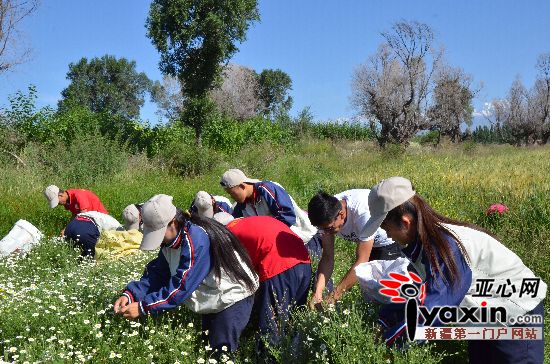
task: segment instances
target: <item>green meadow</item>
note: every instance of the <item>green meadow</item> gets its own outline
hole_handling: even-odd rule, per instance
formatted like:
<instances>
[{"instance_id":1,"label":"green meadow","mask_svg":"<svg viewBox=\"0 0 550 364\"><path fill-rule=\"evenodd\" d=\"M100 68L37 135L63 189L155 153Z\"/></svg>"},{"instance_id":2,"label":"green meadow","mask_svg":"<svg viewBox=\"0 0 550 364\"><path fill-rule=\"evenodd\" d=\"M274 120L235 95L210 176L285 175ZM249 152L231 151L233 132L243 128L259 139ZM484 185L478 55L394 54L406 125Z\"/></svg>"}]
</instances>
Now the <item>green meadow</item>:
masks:
<instances>
[{"instance_id":1,"label":"green meadow","mask_svg":"<svg viewBox=\"0 0 550 364\"><path fill-rule=\"evenodd\" d=\"M418 192L437 210L446 215L478 224L490 230L545 282L550 283L550 147L517 148L509 146L482 146L474 144L448 145L436 149L413 144L408 149L392 148L381 151L369 142L302 141L290 146L260 144L233 154L219 157L205 172L191 177L180 177L153 160L135 155L121 161L101 179L88 178L86 170L69 170L56 174L40 168L3 164L0 174L0 236L4 236L18 219L26 219L50 237L25 257L12 257L0 261L0 359L21 363L43 362L208 363L210 352L202 340L200 318L184 308L131 323L113 315L111 305L127 282L140 276L144 265L153 255L142 254L118 260L102 260L95 263L78 264L76 253L56 238L70 214L59 207L50 211L42 194L45 185L55 184L63 188L88 188L96 192L112 215L122 221L121 212L126 205L143 201L158 193L173 195L176 205L187 208L198 189L223 196L218 180L225 169L233 167L241 168L251 177L280 182L304 210L312 195L320 189L335 193L352 188L369 188L384 178L397 175L409 178ZM331 310L321 313L298 311L290 324L289 331L299 333L298 342L292 342L291 335L273 353L282 362L291 360L295 363L462 363L467 360L466 343L456 342L412 345L405 351L389 350L375 340L376 305L364 303L356 286ZM340 240L337 243L336 280L344 274L354 259L354 245ZM241 338L241 346L233 362L254 362L254 333L251 327ZM492 203L505 203L510 211L502 216L486 216L486 210ZM550 335L550 307L547 301L545 309L545 336ZM546 359L550 364L550 345L546 344Z\"/></svg>"}]
</instances>

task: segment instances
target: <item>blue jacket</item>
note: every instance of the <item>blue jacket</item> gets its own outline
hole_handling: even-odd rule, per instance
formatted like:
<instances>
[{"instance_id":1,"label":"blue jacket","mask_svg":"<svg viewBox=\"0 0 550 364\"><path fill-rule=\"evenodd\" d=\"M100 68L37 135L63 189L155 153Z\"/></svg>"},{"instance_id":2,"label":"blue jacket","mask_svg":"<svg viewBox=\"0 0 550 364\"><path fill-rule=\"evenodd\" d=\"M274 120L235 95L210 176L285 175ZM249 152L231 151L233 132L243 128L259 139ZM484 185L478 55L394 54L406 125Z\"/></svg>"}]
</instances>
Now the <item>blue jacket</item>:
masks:
<instances>
[{"instance_id":1,"label":"blue jacket","mask_svg":"<svg viewBox=\"0 0 550 364\"><path fill-rule=\"evenodd\" d=\"M220 196L215 196L211 195L212 199L215 201L214 210L214 214L221 212L225 212L231 214L233 214L233 209L231 205L224 200L228 200L227 199ZM188 210L192 212L193 213L197 213L198 211L197 207L195 205L194 200Z\"/></svg>"},{"instance_id":2,"label":"blue jacket","mask_svg":"<svg viewBox=\"0 0 550 364\"><path fill-rule=\"evenodd\" d=\"M317 229L310 222L306 212L299 207L284 188L276 182L268 181L261 181L253 185L253 194L252 198L244 203L237 203L233 212L234 218L253 216L271 216L282 222L288 226L306 243L317 233Z\"/></svg>"},{"instance_id":3,"label":"blue jacket","mask_svg":"<svg viewBox=\"0 0 550 364\"><path fill-rule=\"evenodd\" d=\"M205 230L194 224L187 222L184 228L180 230L178 236L171 244L162 246L156 259L148 263L140 280L132 282L125 288L124 295L132 302L139 302L141 314L155 313L175 308L188 299L208 275L211 269L210 240Z\"/></svg>"}]
</instances>

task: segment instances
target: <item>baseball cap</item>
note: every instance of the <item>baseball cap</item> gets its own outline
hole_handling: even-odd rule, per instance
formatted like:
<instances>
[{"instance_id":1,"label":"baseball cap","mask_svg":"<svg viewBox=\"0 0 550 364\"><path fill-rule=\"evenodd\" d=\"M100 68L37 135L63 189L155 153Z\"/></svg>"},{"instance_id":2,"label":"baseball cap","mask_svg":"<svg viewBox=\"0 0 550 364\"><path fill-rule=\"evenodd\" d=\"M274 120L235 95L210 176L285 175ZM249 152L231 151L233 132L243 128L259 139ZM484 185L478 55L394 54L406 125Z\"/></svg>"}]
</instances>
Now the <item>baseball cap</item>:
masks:
<instances>
[{"instance_id":1,"label":"baseball cap","mask_svg":"<svg viewBox=\"0 0 550 364\"><path fill-rule=\"evenodd\" d=\"M371 216L365 225L362 232L361 236L372 236L381 225L386 217L389 211L409 200L411 198L416 194L411 183L408 179L401 177L392 177L382 181L371 189L368 198L368 203Z\"/></svg>"},{"instance_id":2,"label":"baseball cap","mask_svg":"<svg viewBox=\"0 0 550 364\"><path fill-rule=\"evenodd\" d=\"M261 180L248 178L240 169L229 169L222 175L220 183L222 187L227 188L231 188L237 186L241 184L246 183L252 184L260 182Z\"/></svg>"},{"instance_id":3,"label":"baseball cap","mask_svg":"<svg viewBox=\"0 0 550 364\"><path fill-rule=\"evenodd\" d=\"M212 218L214 215L214 211L212 197L210 194L204 191L200 191L195 195L194 204L197 209L199 216L208 218Z\"/></svg>"},{"instance_id":4,"label":"baseball cap","mask_svg":"<svg viewBox=\"0 0 550 364\"><path fill-rule=\"evenodd\" d=\"M58 195L60 190L57 186L53 185L49 185L44 191L44 194L49 203L50 208L55 208L59 203L59 199Z\"/></svg>"},{"instance_id":5,"label":"baseball cap","mask_svg":"<svg viewBox=\"0 0 550 364\"><path fill-rule=\"evenodd\" d=\"M140 220L140 213L138 209L135 204L131 204L126 207L123 211L122 215L124 220L124 226L125 230L139 230Z\"/></svg>"},{"instance_id":6,"label":"baseball cap","mask_svg":"<svg viewBox=\"0 0 550 364\"><path fill-rule=\"evenodd\" d=\"M226 212L219 212L213 215L213 219L224 225L226 225L230 223L230 222L234 220L234 217L230 214Z\"/></svg>"},{"instance_id":7,"label":"baseball cap","mask_svg":"<svg viewBox=\"0 0 550 364\"><path fill-rule=\"evenodd\" d=\"M140 248L142 250L155 250L161 245L169 223L171 222L176 215L177 208L172 204L173 197L163 194L159 194L154 196L143 205L142 210L143 232L143 237Z\"/></svg>"}]
</instances>

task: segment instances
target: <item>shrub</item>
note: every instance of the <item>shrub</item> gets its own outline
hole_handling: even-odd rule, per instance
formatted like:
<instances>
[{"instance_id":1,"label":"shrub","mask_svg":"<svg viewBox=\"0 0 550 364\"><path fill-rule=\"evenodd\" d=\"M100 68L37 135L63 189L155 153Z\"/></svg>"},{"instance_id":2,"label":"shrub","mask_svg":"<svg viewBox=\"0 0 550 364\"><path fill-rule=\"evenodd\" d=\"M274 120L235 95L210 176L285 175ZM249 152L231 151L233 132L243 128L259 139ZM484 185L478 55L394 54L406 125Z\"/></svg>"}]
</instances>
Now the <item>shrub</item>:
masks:
<instances>
[{"instance_id":1,"label":"shrub","mask_svg":"<svg viewBox=\"0 0 550 364\"><path fill-rule=\"evenodd\" d=\"M41 171L44 176L63 185L84 185L91 184L97 181L107 180L126 167L130 155L117 139L113 140L96 131L89 134L77 134L69 145L59 144L47 144L31 143L26 146L23 152L23 159L28 161L29 167Z\"/></svg>"}]
</instances>

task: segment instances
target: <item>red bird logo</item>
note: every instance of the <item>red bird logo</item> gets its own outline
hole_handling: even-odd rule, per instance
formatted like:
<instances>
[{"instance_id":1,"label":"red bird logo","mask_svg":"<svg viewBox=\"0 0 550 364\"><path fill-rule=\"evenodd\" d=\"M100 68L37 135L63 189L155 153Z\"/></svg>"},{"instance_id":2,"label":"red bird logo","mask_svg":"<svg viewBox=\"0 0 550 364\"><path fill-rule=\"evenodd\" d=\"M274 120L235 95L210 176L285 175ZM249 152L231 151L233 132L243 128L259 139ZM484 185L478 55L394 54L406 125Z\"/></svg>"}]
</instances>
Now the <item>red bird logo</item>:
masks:
<instances>
[{"instance_id":1,"label":"red bird logo","mask_svg":"<svg viewBox=\"0 0 550 364\"><path fill-rule=\"evenodd\" d=\"M391 302L398 303L403 303L412 298L419 298L422 305L426 296L425 289L425 284L418 275L412 272L408 272L408 276L398 273L392 272L388 274L394 280L384 279L380 280L380 283L385 287L379 290L380 293L391 298Z\"/></svg>"}]
</instances>

